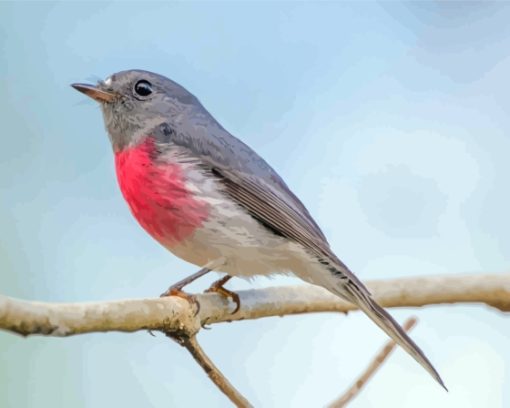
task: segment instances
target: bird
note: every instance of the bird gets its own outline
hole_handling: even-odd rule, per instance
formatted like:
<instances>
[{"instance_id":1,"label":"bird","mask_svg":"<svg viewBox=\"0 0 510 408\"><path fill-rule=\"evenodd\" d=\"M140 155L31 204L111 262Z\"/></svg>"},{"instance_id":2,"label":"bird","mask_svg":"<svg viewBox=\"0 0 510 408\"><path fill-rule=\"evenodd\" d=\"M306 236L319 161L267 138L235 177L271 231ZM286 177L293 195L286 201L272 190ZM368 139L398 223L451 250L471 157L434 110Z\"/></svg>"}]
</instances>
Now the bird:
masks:
<instances>
[{"instance_id":1,"label":"bird","mask_svg":"<svg viewBox=\"0 0 510 408\"><path fill-rule=\"evenodd\" d=\"M182 289L187 284L211 271L226 273L209 289L233 298L239 308L239 296L222 286L232 277L248 278L260 275L291 274L308 283L319 286L355 305L423 367L442 387L446 388L439 374L424 353L389 313L378 304L364 284L335 254L322 231L304 205L272 167L250 147L227 131L206 109L192 93L167 77L148 71L135 69L117 72L95 84L75 83L71 86L99 103L113 152L117 179L122 194L134 217L145 231L174 255L201 268L196 273L171 286L164 294L188 297Z\"/></svg>"}]
</instances>

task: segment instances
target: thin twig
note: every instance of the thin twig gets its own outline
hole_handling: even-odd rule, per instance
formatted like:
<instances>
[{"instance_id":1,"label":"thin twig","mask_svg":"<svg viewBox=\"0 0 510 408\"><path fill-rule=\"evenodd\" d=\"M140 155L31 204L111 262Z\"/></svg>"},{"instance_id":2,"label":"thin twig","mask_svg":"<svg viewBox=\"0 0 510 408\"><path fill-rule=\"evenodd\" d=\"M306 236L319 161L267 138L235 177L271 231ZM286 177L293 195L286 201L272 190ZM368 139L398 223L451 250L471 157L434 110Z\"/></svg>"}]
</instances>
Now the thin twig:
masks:
<instances>
[{"instance_id":1,"label":"thin twig","mask_svg":"<svg viewBox=\"0 0 510 408\"><path fill-rule=\"evenodd\" d=\"M391 340L386 343L386 344L379 352L365 370L353 384L337 399L330 404L327 408L340 408L344 407L354 398L359 394L362 389L389 356L397 344ZM414 327L417 322L417 318L411 317L402 326L405 331L408 332Z\"/></svg>"},{"instance_id":2,"label":"thin twig","mask_svg":"<svg viewBox=\"0 0 510 408\"><path fill-rule=\"evenodd\" d=\"M205 353L199 344L195 336L189 336L177 341L188 350L195 360L202 368L211 380L237 407L244 408L248 408L252 406L245 397L242 396L214 364Z\"/></svg>"}]
</instances>

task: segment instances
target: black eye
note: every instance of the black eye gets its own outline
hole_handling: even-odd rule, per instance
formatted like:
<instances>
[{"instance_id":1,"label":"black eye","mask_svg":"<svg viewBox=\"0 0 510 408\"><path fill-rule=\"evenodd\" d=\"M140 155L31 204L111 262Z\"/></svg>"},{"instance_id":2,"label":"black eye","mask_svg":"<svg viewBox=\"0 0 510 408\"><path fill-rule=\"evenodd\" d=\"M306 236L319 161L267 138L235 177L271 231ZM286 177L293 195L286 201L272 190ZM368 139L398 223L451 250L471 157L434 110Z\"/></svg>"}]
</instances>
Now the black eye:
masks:
<instances>
[{"instance_id":1,"label":"black eye","mask_svg":"<svg viewBox=\"0 0 510 408\"><path fill-rule=\"evenodd\" d=\"M135 85L134 89L137 95L144 97L145 97L149 96L152 92L152 87L151 83L145 80L139 80Z\"/></svg>"}]
</instances>

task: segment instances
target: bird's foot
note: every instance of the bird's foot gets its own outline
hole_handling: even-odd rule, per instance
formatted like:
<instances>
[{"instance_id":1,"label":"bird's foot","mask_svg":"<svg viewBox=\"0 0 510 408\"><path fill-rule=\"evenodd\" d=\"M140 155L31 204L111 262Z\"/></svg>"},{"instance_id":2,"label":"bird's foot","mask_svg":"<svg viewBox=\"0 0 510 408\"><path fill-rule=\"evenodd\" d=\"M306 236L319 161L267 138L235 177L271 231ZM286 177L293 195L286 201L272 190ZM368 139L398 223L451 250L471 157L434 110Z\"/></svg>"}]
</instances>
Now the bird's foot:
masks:
<instances>
[{"instance_id":1,"label":"bird's foot","mask_svg":"<svg viewBox=\"0 0 510 408\"><path fill-rule=\"evenodd\" d=\"M227 274L226 276L214 282L210 287L210 288L205 291L207 293L217 293L222 296L226 298L230 298L236 305L234 311L230 314L235 314L239 309L241 304L240 299L238 294L223 287L223 285L233 277Z\"/></svg>"},{"instance_id":2,"label":"bird's foot","mask_svg":"<svg viewBox=\"0 0 510 408\"><path fill-rule=\"evenodd\" d=\"M186 300L193 306L195 307L195 311L194 316L198 314L200 310L200 304L194 295L188 293L183 291L181 285L175 285L168 288L165 292L160 295L160 297L176 296Z\"/></svg>"},{"instance_id":3,"label":"bird's foot","mask_svg":"<svg viewBox=\"0 0 510 408\"><path fill-rule=\"evenodd\" d=\"M206 266L201 269L197 272L185 278L171 286L163 293L159 297L175 296L180 297L186 300L191 304L196 307L195 317L200 310L200 305L195 296L190 294L183 291L183 287L191 283L202 276L212 271Z\"/></svg>"}]
</instances>

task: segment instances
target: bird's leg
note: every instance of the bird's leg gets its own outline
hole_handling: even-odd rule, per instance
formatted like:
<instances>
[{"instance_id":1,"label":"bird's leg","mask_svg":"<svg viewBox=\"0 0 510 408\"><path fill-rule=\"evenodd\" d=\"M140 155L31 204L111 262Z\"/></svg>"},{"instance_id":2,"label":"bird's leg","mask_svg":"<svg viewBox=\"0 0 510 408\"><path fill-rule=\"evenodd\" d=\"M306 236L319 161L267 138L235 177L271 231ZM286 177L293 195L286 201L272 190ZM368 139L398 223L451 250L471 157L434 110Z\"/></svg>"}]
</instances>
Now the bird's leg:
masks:
<instances>
[{"instance_id":1,"label":"bird's leg","mask_svg":"<svg viewBox=\"0 0 510 408\"><path fill-rule=\"evenodd\" d=\"M181 297L196 306L196 313L197 315L200 309L200 305L194 296L183 291L184 286L189 284L213 270L217 268L225 263L225 259L223 257L212 261L208 263L202 268L197 272L185 278L170 286L165 292L160 295L160 297L175 296Z\"/></svg>"},{"instance_id":2,"label":"bird's leg","mask_svg":"<svg viewBox=\"0 0 510 408\"><path fill-rule=\"evenodd\" d=\"M177 292L182 292L182 289L187 285L191 283L197 279L203 276L211 271L208 267L204 267L197 272L185 278L170 286L165 292L160 295L162 297L171 296L175 296Z\"/></svg>"},{"instance_id":3,"label":"bird's leg","mask_svg":"<svg viewBox=\"0 0 510 408\"><path fill-rule=\"evenodd\" d=\"M230 280L233 276L227 275L222 278L214 282L205 292L209 292L209 293L213 292L217 293L226 298L231 298L236 305L236 307L231 314L235 314L239 310L240 306L240 299L238 294L223 287L223 285Z\"/></svg>"},{"instance_id":4,"label":"bird's leg","mask_svg":"<svg viewBox=\"0 0 510 408\"><path fill-rule=\"evenodd\" d=\"M165 292L160 295L160 297L175 296L180 297L195 305L196 307L196 313L197 315L200 309L200 305L196 299L195 296L185 292L182 289L187 285L211 271L208 267L204 267L197 272L185 278L170 286Z\"/></svg>"}]
</instances>

